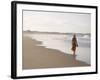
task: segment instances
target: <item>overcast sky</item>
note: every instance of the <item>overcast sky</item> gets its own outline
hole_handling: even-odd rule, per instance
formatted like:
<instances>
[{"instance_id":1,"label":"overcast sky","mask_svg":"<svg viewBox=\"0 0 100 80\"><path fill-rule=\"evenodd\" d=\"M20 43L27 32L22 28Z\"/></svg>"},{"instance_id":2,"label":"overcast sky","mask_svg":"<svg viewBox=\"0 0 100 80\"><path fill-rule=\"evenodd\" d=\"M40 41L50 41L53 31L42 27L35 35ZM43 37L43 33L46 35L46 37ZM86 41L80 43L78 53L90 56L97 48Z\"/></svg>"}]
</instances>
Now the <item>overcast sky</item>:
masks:
<instances>
[{"instance_id":1,"label":"overcast sky","mask_svg":"<svg viewBox=\"0 0 100 80\"><path fill-rule=\"evenodd\" d=\"M54 12L50 12L34 11L23 11L23 30L26 31L24 30L39 31L54 32L64 32L68 33L66 32L81 33L90 33L91 29L91 16L90 14L74 13L67 12L65 13Z\"/></svg>"}]
</instances>

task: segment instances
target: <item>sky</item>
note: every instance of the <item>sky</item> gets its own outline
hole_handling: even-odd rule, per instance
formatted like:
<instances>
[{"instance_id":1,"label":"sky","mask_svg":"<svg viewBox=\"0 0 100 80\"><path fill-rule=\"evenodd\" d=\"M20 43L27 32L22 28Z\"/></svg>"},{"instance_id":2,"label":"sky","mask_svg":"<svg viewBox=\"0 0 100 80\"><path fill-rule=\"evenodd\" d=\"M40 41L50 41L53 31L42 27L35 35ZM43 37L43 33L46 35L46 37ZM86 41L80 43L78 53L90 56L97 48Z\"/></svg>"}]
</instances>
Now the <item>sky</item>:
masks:
<instances>
[{"instance_id":1,"label":"sky","mask_svg":"<svg viewBox=\"0 0 100 80\"><path fill-rule=\"evenodd\" d=\"M38 11L25 11L24 9L23 14L23 29L24 31L28 30L35 31L52 32L56 32L71 33L90 33L91 31L91 14L87 13L79 13L63 12L54 12Z\"/></svg>"}]
</instances>

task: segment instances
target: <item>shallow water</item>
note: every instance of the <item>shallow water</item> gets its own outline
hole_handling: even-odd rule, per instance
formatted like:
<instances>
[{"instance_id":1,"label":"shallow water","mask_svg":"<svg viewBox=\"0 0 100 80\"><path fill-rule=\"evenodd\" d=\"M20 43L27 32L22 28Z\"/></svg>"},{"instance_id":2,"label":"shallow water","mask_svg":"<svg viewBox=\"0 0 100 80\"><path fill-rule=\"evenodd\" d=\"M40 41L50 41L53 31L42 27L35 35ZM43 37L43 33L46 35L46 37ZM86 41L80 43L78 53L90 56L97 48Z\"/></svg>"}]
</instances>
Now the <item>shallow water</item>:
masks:
<instances>
[{"instance_id":1,"label":"shallow water","mask_svg":"<svg viewBox=\"0 0 100 80\"><path fill-rule=\"evenodd\" d=\"M72 54L71 47L71 40L73 36L74 35L67 35L59 34L61 35L57 34L41 34L37 33L33 34L25 34L25 36L28 36L32 38L33 39L38 40L36 41L40 41L43 43L36 46L43 46L47 48L54 49L64 52L66 54ZM91 57L90 53L91 49L90 51L90 36L88 35L82 35L81 33L81 36L76 34L77 35L78 47L76 53L76 59L87 63L90 64L91 64L90 55Z\"/></svg>"}]
</instances>

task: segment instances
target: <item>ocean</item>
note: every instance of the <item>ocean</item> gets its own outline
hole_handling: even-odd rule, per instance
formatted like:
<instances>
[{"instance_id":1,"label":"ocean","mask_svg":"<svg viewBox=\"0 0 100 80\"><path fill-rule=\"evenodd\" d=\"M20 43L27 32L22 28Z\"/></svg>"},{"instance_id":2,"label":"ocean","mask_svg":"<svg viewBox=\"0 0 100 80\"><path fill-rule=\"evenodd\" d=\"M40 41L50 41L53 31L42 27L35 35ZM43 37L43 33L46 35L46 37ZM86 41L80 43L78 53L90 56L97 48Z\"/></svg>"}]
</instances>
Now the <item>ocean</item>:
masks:
<instances>
[{"instance_id":1,"label":"ocean","mask_svg":"<svg viewBox=\"0 0 100 80\"><path fill-rule=\"evenodd\" d=\"M73 54L71 50L72 45L71 41L72 42L73 33L63 34L54 34L42 33L44 34L40 33L25 33L24 35L32 38L33 39L38 40L36 41L41 41L41 44L36 45L39 46L44 46L46 48L55 49L65 53L66 54ZM87 63L87 64L91 64L91 35L89 34L85 34L79 33L77 34L76 32L76 34L78 45L76 52L76 59Z\"/></svg>"}]
</instances>

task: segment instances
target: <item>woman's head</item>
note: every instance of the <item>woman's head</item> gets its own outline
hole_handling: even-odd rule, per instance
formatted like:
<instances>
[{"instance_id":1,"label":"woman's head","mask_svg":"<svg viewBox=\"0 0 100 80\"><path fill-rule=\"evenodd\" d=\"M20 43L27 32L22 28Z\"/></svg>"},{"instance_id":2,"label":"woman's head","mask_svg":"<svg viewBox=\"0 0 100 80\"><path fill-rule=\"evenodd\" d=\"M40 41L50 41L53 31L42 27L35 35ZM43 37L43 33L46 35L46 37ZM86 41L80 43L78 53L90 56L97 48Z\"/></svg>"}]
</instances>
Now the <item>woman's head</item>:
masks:
<instances>
[{"instance_id":1,"label":"woman's head","mask_svg":"<svg viewBox=\"0 0 100 80\"><path fill-rule=\"evenodd\" d=\"M76 34L75 35L74 33L73 38L76 38Z\"/></svg>"}]
</instances>

